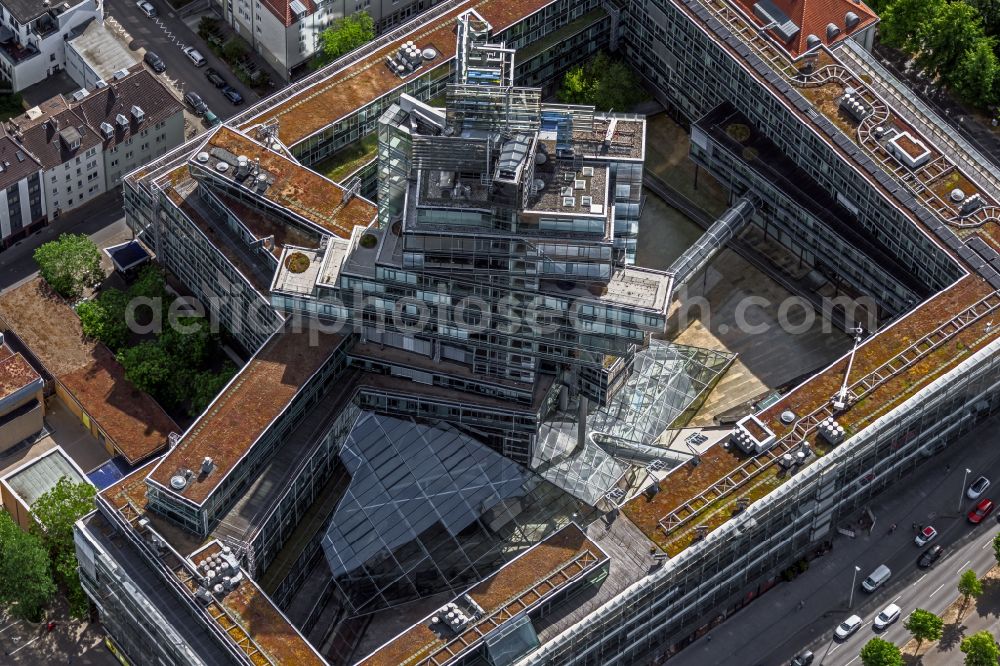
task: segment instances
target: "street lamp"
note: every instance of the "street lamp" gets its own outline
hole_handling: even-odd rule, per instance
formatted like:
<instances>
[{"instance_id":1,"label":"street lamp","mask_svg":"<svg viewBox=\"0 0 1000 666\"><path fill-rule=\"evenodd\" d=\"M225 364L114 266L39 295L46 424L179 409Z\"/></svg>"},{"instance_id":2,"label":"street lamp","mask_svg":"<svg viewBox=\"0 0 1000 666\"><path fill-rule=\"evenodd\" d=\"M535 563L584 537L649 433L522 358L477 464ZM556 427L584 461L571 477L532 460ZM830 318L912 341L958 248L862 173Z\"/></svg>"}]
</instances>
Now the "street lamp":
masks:
<instances>
[{"instance_id":1,"label":"street lamp","mask_svg":"<svg viewBox=\"0 0 1000 666\"><path fill-rule=\"evenodd\" d=\"M971 471L969 468L965 468L965 473L963 479L962 487L960 489L960 495L959 500L958 507L957 511L961 512L964 497L967 478Z\"/></svg>"},{"instance_id":2,"label":"street lamp","mask_svg":"<svg viewBox=\"0 0 1000 666\"><path fill-rule=\"evenodd\" d=\"M853 608L853 598L856 585L856 581L857 573L861 570L859 566L855 566L852 580L851 591L849 601L849 609Z\"/></svg>"}]
</instances>

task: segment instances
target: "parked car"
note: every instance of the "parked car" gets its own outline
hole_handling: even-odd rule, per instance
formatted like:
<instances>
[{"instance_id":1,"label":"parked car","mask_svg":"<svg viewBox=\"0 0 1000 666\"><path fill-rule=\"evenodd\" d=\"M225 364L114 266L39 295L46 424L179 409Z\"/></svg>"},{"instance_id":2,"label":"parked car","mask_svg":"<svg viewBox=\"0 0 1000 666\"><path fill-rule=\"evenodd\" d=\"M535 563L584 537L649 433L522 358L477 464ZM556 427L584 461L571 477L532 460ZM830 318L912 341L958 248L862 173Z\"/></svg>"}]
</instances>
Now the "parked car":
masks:
<instances>
[{"instance_id":1,"label":"parked car","mask_svg":"<svg viewBox=\"0 0 1000 666\"><path fill-rule=\"evenodd\" d=\"M205 114L208 110L207 104L204 101L199 94L193 91L187 91L184 96L184 101L190 105L195 114L201 116Z\"/></svg>"},{"instance_id":2,"label":"parked car","mask_svg":"<svg viewBox=\"0 0 1000 666\"><path fill-rule=\"evenodd\" d=\"M151 3L146 0L140 0L136 2L136 6L149 18L154 18L158 16L158 13L156 9Z\"/></svg>"},{"instance_id":3,"label":"parked car","mask_svg":"<svg viewBox=\"0 0 1000 666\"><path fill-rule=\"evenodd\" d=\"M894 622L900 618L901 611L900 607L894 604L890 604L879 613L875 618L873 622L873 628L877 631L881 631L885 629Z\"/></svg>"},{"instance_id":4,"label":"parked car","mask_svg":"<svg viewBox=\"0 0 1000 666\"><path fill-rule=\"evenodd\" d=\"M980 476L970 485L967 491L967 497L972 500L979 499L990 485L990 481L984 476Z\"/></svg>"},{"instance_id":5,"label":"parked car","mask_svg":"<svg viewBox=\"0 0 1000 666\"><path fill-rule=\"evenodd\" d=\"M918 534L915 538L915 542L918 547L922 547L935 538L938 534L936 530L933 526L925 526Z\"/></svg>"},{"instance_id":6,"label":"parked car","mask_svg":"<svg viewBox=\"0 0 1000 666\"><path fill-rule=\"evenodd\" d=\"M239 105L244 103L244 99L238 90L228 85L222 89L222 94L234 105Z\"/></svg>"},{"instance_id":7,"label":"parked car","mask_svg":"<svg viewBox=\"0 0 1000 666\"><path fill-rule=\"evenodd\" d=\"M189 46L182 49L182 52L194 63L196 67L203 67L207 62L203 55L196 49L193 47Z\"/></svg>"},{"instance_id":8,"label":"parked car","mask_svg":"<svg viewBox=\"0 0 1000 666\"><path fill-rule=\"evenodd\" d=\"M207 109L203 117L206 124L210 128L220 124L221 120L217 116L216 114L209 109Z\"/></svg>"},{"instance_id":9,"label":"parked car","mask_svg":"<svg viewBox=\"0 0 1000 666\"><path fill-rule=\"evenodd\" d=\"M215 69L210 67L204 73L211 84L218 88L228 87L228 84L224 77Z\"/></svg>"},{"instance_id":10,"label":"parked car","mask_svg":"<svg viewBox=\"0 0 1000 666\"><path fill-rule=\"evenodd\" d=\"M855 633L863 624L862 619L857 615L852 615L839 625L834 632L834 638L841 641L845 640Z\"/></svg>"},{"instance_id":11,"label":"parked car","mask_svg":"<svg viewBox=\"0 0 1000 666\"><path fill-rule=\"evenodd\" d=\"M862 588L867 592L872 593L887 581L891 575L891 570L884 564L876 568L862 583Z\"/></svg>"},{"instance_id":12,"label":"parked car","mask_svg":"<svg viewBox=\"0 0 1000 666\"><path fill-rule=\"evenodd\" d=\"M932 546L922 553L917 563L919 568L930 568L943 554L944 550L942 546L938 545Z\"/></svg>"},{"instance_id":13,"label":"parked car","mask_svg":"<svg viewBox=\"0 0 1000 666\"><path fill-rule=\"evenodd\" d=\"M153 51L146 51L146 52L143 58L145 63L149 65L156 73L161 73L166 70L166 66L163 60Z\"/></svg>"},{"instance_id":14,"label":"parked car","mask_svg":"<svg viewBox=\"0 0 1000 666\"><path fill-rule=\"evenodd\" d=\"M994 507L992 500L988 499L982 499L976 506L975 508L968 513L968 521L973 524L978 524L993 511Z\"/></svg>"},{"instance_id":15,"label":"parked car","mask_svg":"<svg viewBox=\"0 0 1000 666\"><path fill-rule=\"evenodd\" d=\"M809 650L805 650L793 658L789 666L808 666L813 663L814 657L813 653Z\"/></svg>"}]
</instances>

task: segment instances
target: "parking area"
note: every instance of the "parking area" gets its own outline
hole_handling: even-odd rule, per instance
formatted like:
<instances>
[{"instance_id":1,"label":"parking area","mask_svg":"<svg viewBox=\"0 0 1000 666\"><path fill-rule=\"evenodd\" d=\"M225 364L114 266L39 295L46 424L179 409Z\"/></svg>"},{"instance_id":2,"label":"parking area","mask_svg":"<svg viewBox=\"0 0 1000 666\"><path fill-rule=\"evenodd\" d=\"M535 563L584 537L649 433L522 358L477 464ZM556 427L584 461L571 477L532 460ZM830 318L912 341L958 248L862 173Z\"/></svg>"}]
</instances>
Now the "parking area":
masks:
<instances>
[{"instance_id":1,"label":"parking area","mask_svg":"<svg viewBox=\"0 0 1000 666\"><path fill-rule=\"evenodd\" d=\"M0 649L3 653L2 663L13 665L66 664L97 666L121 666L119 662L105 645L103 632L97 623L70 621L62 604L56 604L40 623L30 623L15 619L4 610L0 610Z\"/></svg>"}]
</instances>

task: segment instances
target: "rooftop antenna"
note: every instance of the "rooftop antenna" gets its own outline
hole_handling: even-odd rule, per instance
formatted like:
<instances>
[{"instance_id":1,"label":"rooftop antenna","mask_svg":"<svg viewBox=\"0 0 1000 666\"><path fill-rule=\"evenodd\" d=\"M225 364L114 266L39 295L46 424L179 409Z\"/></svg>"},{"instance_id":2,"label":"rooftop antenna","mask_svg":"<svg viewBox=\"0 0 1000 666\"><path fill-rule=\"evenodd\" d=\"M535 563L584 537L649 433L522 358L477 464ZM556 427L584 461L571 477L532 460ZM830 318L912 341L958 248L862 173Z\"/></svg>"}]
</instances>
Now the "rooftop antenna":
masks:
<instances>
[{"instance_id":1,"label":"rooftop antenna","mask_svg":"<svg viewBox=\"0 0 1000 666\"><path fill-rule=\"evenodd\" d=\"M860 325L853 329L855 334L854 345L851 352L841 388L833 402L834 409L839 411L844 409L847 405L848 382L855 355L860 343L864 336L864 330Z\"/></svg>"}]
</instances>

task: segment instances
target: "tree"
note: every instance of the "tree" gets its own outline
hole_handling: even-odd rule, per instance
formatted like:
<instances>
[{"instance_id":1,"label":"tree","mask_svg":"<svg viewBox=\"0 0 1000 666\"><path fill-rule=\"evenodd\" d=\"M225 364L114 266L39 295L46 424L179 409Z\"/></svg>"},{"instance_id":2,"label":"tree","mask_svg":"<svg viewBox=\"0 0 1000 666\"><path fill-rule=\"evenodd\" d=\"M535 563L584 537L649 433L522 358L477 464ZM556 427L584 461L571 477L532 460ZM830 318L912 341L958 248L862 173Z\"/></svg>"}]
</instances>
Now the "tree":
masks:
<instances>
[{"instance_id":1,"label":"tree","mask_svg":"<svg viewBox=\"0 0 1000 666\"><path fill-rule=\"evenodd\" d=\"M57 578L64 587L69 602L71 615L80 619L85 618L88 612L89 602L80 584L73 535L73 526L77 520L95 508L95 488L89 483L75 483L63 476L49 491L42 494L32 505L31 510L38 523L34 530L47 549Z\"/></svg>"},{"instance_id":2,"label":"tree","mask_svg":"<svg viewBox=\"0 0 1000 666\"><path fill-rule=\"evenodd\" d=\"M895 0L882 12L879 32L881 41L890 46L912 53L920 50L932 20L941 12L945 4L945 0Z\"/></svg>"},{"instance_id":3,"label":"tree","mask_svg":"<svg viewBox=\"0 0 1000 666\"><path fill-rule=\"evenodd\" d=\"M117 354L117 359L124 369L126 378L138 389L145 392L162 401L175 367L170 357L159 343L149 341L145 341L134 347L127 348Z\"/></svg>"},{"instance_id":4,"label":"tree","mask_svg":"<svg viewBox=\"0 0 1000 666\"><path fill-rule=\"evenodd\" d=\"M616 60L602 52L583 65L574 68L565 74L558 96L559 100L565 103L594 105L600 110L610 110L625 111L645 98L645 93L633 72L621 60Z\"/></svg>"},{"instance_id":5,"label":"tree","mask_svg":"<svg viewBox=\"0 0 1000 666\"><path fill-rule=\"evenodd\" d=\"M904 662L900 650L895 644L878 637L874 637L861 649L860 656L863 666L903 666Z\"/></svg>"},{"instance_id":6,"label":"tree","mask_svg":"<svg viewBox=\"0 0 1000 666\"><path fill-rule=\"evenodd\" d=\"M216 396L232 378L235 374L236 368L229 363L223 370L217 373L209 371L202 372L194 374L188 387L189 397L189 415L194 416L202 413Z\"/></svg>"},{"instance_id":7,"label":"tree","mask_svg":"<svg viewBox=\"0 0 1000 666\"><path fill-rule=\"evenodd\" d=\"M142 268L134 282L128 288L128 299L142 298L155 299L159 299L165 302L168 298L165 279L163 272L159 267L153 264L148 264Z\"/></svg>"},{"instance_id":8,"label":"tree","mask_svg":"<svg viewBox=\"0 0 1000 666\"><path fill-rule=\"evenodd\" d=\"M963 597L962 609L966 607L970 599L974 597L977 598L983 593L983 587L974 570L969 569L961 574L958 584L958 591Z\"/></svg>"},{"instance_id":9,"label":"tree","mask_svg":"<svg viewBox=\"0 0 1000 666\"><path fill-rule=\"evenodd\" d=\"M994 638L989 632L984 630L966 637L961 641L960 648L965 655L964 666L997 666L1000 655L1000 651Z\"/></svg>"},{"instance_id":10,"label":"tree","mask_svg":"<svg viewBox=\"0 0 1000 666\"><path fill-rule=\"evenodd\" d=\"M971 104L984 108L996 103L1000 97L1000 62L995 51L996 40L989 37L979 37L963 55L958 65L954 80L955 89L963 99Z\"/></svg>"},{"instance_id":11,"label":"tree","mask_svg":"<svg viewBox=\"0 0 1000 666\"><path fill-rule=\"evenodd\" d=\"M118 352L127 342L129 330L125 318L125 311L127 306L128 298L124 292L111 288L103 290L95 299L82 302L77 306L76 311L81 320L83 331L86 336L101 341L111 349Z\"/></svg>"},{"instance_id":12,"label":"tree","mask_svg":"<svg viewBox=\"0 0 1000 666\"><path fill-rule=\"evenodd\" d=\"M56 590L51 574L49 557L44 546L37 536L21 530L6 511L0 510L0 601L11 605L11 610L14 615L25 620L36 622L40 620L44 608L50 601Z\"/></svg>"},{"instance_id":13,"label":"tree","mask_svg":"<svg viewBox=\"0 0 1000 666\"><path fill-rule=\"evenodd\" d=\"M998 564L1000 564L1000 532L994 538L993 543L993 547L995 558Z\"/></svg>"},{"instance_id":14,"label":"tree","mask_svg":"<svg viewBox=\"0 0 1000 666\"><path fill-rule=\"evenodd\" d=\"M939 640L943 634L943 619L929 611L917 607L905 622L904 626L918 642L916 652L919 652L920 646L924 640Z\"/></svg>"},{"instance_id":15,"label":"tree","mask_svg":"<svg viewBox=\"0 0 1000 666\"><path fill-rule=\"evenodd\" d=\"M985 35L982 25L982 20L977 10L964 2L948 2L928 21L926 31L921 43L921 49L917 57L917 65L929 73L938 73L946 82L954 84L959 76L958 70L959 64L966 52L972 49L977 40L983 39Z\"/></svg>"},{"instance_id":16,"label":"tree","mask_svg":"<svg viewBox=\"0 0 1000 666\"><path fill-rule=\"evenodd\" d=\"M64 233L58 239L44 244L36 249L33 256L39 267L40 274L55 291L66 298L75 300L81 296L86 288L95 286L105 277L101 265L100 254L96 245L85 235Z\"/></svg>"},{"instance_id":17,"label":"tree","mask_svg":"<svg viewBox=\"0 0 1000 666\"><path fill-rule=\"evenodd\" d=\"M214 337L210 331L208 323L204 318L182 317L177 320L178 328L167 326L159 338L159 342L165 352L170 356L175 367L197 367L205 364L209 355L217 345Z\"/></svg>"},{"instance_id":18,"label":"tree","mask_svg":"<svg viewBox=\"0 0 1000 666\"><path fill-rule=\"evenodd\" d=\"M984 29L986 34L990 36L1000 36L1000 0L966 0L967 3L975 7L979 12L983 20Z\"/></svg>"},{"instance_id":19,"label":"tree","mask_svg":"<svg viewBox=\"0 0 1000 666\"><path fill-rule=\"evenodd\" d=\"M221 50L221 55L226 62L233 64L237 63L247 54L248 50L246 42L239 38L234 36L224 43Z\"/></svg>"},{"instance_id":20,"label":"tree","mask_svg":"<svg viewBox=\"0 0 1000 666\"><path fill-rule=\"evenodd\" d=\"M367 12L363 11L335 20L331 27L321 32L319 36L320 47L314 62L316 67L320 67L359 47L373 39L375 35L374 21Z\"/></svg>"}]
</instances>

